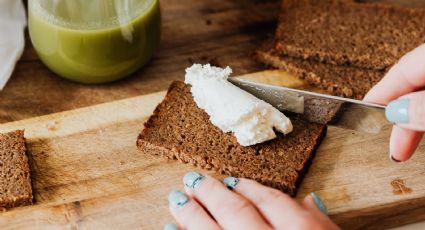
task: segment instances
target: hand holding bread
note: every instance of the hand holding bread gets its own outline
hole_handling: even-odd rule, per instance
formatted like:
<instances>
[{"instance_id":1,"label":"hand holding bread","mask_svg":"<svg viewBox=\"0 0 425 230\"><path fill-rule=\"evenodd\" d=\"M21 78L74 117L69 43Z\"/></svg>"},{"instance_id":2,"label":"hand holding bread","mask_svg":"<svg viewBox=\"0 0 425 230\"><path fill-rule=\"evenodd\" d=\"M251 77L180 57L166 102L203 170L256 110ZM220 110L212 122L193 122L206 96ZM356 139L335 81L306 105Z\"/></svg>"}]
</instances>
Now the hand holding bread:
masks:
<instances>
[{"instance_id":1,"label":"hand holding bread","mask_svg":"<svg viewBox=\"0 0 425 230\"><path fill-rule=\"evenodd\" d=\"M169 205L171 213L178 223L178 225L170 224L166 225L164 229L170 230L185 229L209 229L213 230L226 229L262 229L266 230L277 229L327 229L331 230L335 229L339 229L329 218L324 204L317 194L313 193L309 195L300 203L292 199L289 195L285 194L278 190L264 186L252 180L232 177L225 178L222 183L212 177L206 176L196 172L189 172L184 176L183 181L185 188L185 192L176 191L169 193Z\"/></svg>"}]
</instances>

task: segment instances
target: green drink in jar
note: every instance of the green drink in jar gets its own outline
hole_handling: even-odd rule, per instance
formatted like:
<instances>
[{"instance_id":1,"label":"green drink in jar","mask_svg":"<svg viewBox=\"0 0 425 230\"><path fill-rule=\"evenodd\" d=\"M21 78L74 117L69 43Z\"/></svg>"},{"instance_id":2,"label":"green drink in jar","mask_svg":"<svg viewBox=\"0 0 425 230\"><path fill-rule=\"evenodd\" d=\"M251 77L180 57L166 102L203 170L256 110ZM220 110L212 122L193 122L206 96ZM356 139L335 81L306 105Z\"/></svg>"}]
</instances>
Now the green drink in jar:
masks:
<instances>
[{"instance_id":1,"label":"green drink in jar","mask_svg":"<svg viewBox=\"0 0 425 230\"><path fill-rule=\"evenodd\" d=\"M113 81L129 75L147 63L159 45L160 37L160 12L158 0L28 0L29 30L32 43L40 58L52 71L67 79L83 83L101 83Z\"/></svg>"}]
</instances>

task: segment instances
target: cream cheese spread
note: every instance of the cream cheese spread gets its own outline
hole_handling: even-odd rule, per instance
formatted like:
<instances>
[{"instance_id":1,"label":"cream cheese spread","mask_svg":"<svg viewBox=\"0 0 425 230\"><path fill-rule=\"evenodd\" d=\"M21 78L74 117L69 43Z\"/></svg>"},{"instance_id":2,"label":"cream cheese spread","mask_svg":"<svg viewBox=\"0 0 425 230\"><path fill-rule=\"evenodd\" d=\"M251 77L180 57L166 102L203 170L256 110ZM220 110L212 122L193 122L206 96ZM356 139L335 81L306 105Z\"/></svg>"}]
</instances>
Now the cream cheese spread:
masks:
<instances>
[{"instance_id":1,"label":"cream cheese spread","mask_svg":"<svg viewBox=\"0 0 425 230\"><path fill-rule=\"evenodd\" d=\"M208 65L195 64L186 69L185 83L191 85L191 92L198 107L204 110L209 116L212 123L226 133L231 132L242 146L248 146L264 142L275 138L276 136L274 129L284 134L291 132L293 128L291 121L283 113L264 101L259 99L234 85L227 80L232 71L230 67L222 68L215 67Z\"/></svg>"}]
</instances>

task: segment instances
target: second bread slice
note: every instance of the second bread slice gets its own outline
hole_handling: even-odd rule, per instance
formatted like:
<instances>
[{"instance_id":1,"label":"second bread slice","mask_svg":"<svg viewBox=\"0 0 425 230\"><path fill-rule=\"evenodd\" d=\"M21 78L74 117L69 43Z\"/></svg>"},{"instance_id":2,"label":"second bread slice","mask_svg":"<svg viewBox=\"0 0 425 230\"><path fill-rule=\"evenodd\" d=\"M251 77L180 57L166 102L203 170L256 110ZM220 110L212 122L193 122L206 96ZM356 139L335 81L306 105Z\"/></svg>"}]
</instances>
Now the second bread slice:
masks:
<instances>
[{"instance_id":1,"label":"second bread slice","mask_svg":"<svg viewBox=\"0 0 425 230\"><path fill-rule=\"evenodd\" d=\"M358 99L362 99L369 90L384 76L385 72L381 71L360 68L349 66L339 66L315 61L289 57L282 54L274 49L271 41L267 41L263 46L256 50L255 58L261 62L275 68L283 70L305 81L309 84L326 91L330 94L338 96Z\"/></svg>"},{"instance_id":2,"label":"second bread slice","mask_svg":"<svg viewBox=\"0 0 425 230\"><path fill-rule=\"evenodd\" d=\"M286 55L299 58L312 59L332 64L348 65L379 70L387 69L406 53L425 42L425 10L420 8L410 8L372 3L359 3L343 0L285 0L283 2L278 27L276 31L276 48Z\"/></svg>"}]
</instances>

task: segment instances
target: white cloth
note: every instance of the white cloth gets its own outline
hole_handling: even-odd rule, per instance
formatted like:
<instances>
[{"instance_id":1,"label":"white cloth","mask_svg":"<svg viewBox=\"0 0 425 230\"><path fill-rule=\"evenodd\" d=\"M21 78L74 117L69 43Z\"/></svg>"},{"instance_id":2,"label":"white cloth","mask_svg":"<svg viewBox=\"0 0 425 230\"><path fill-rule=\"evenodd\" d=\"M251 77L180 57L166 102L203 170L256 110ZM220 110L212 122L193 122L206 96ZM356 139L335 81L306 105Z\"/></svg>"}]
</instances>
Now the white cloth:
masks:
<instances>
[{"instance_id":1,"label":"white cloth","mask_svg":"<svg viewBox=\"0 0 425 230\"><path fill-rule=\"evenodd\" d=\"M25 38L24 31L27 22L26 18L25 9L21 0L0 0L0 91L4 88L12 73L16 63L21 56L24 49L25 43Z\"/></svg>"}]
</instances>

